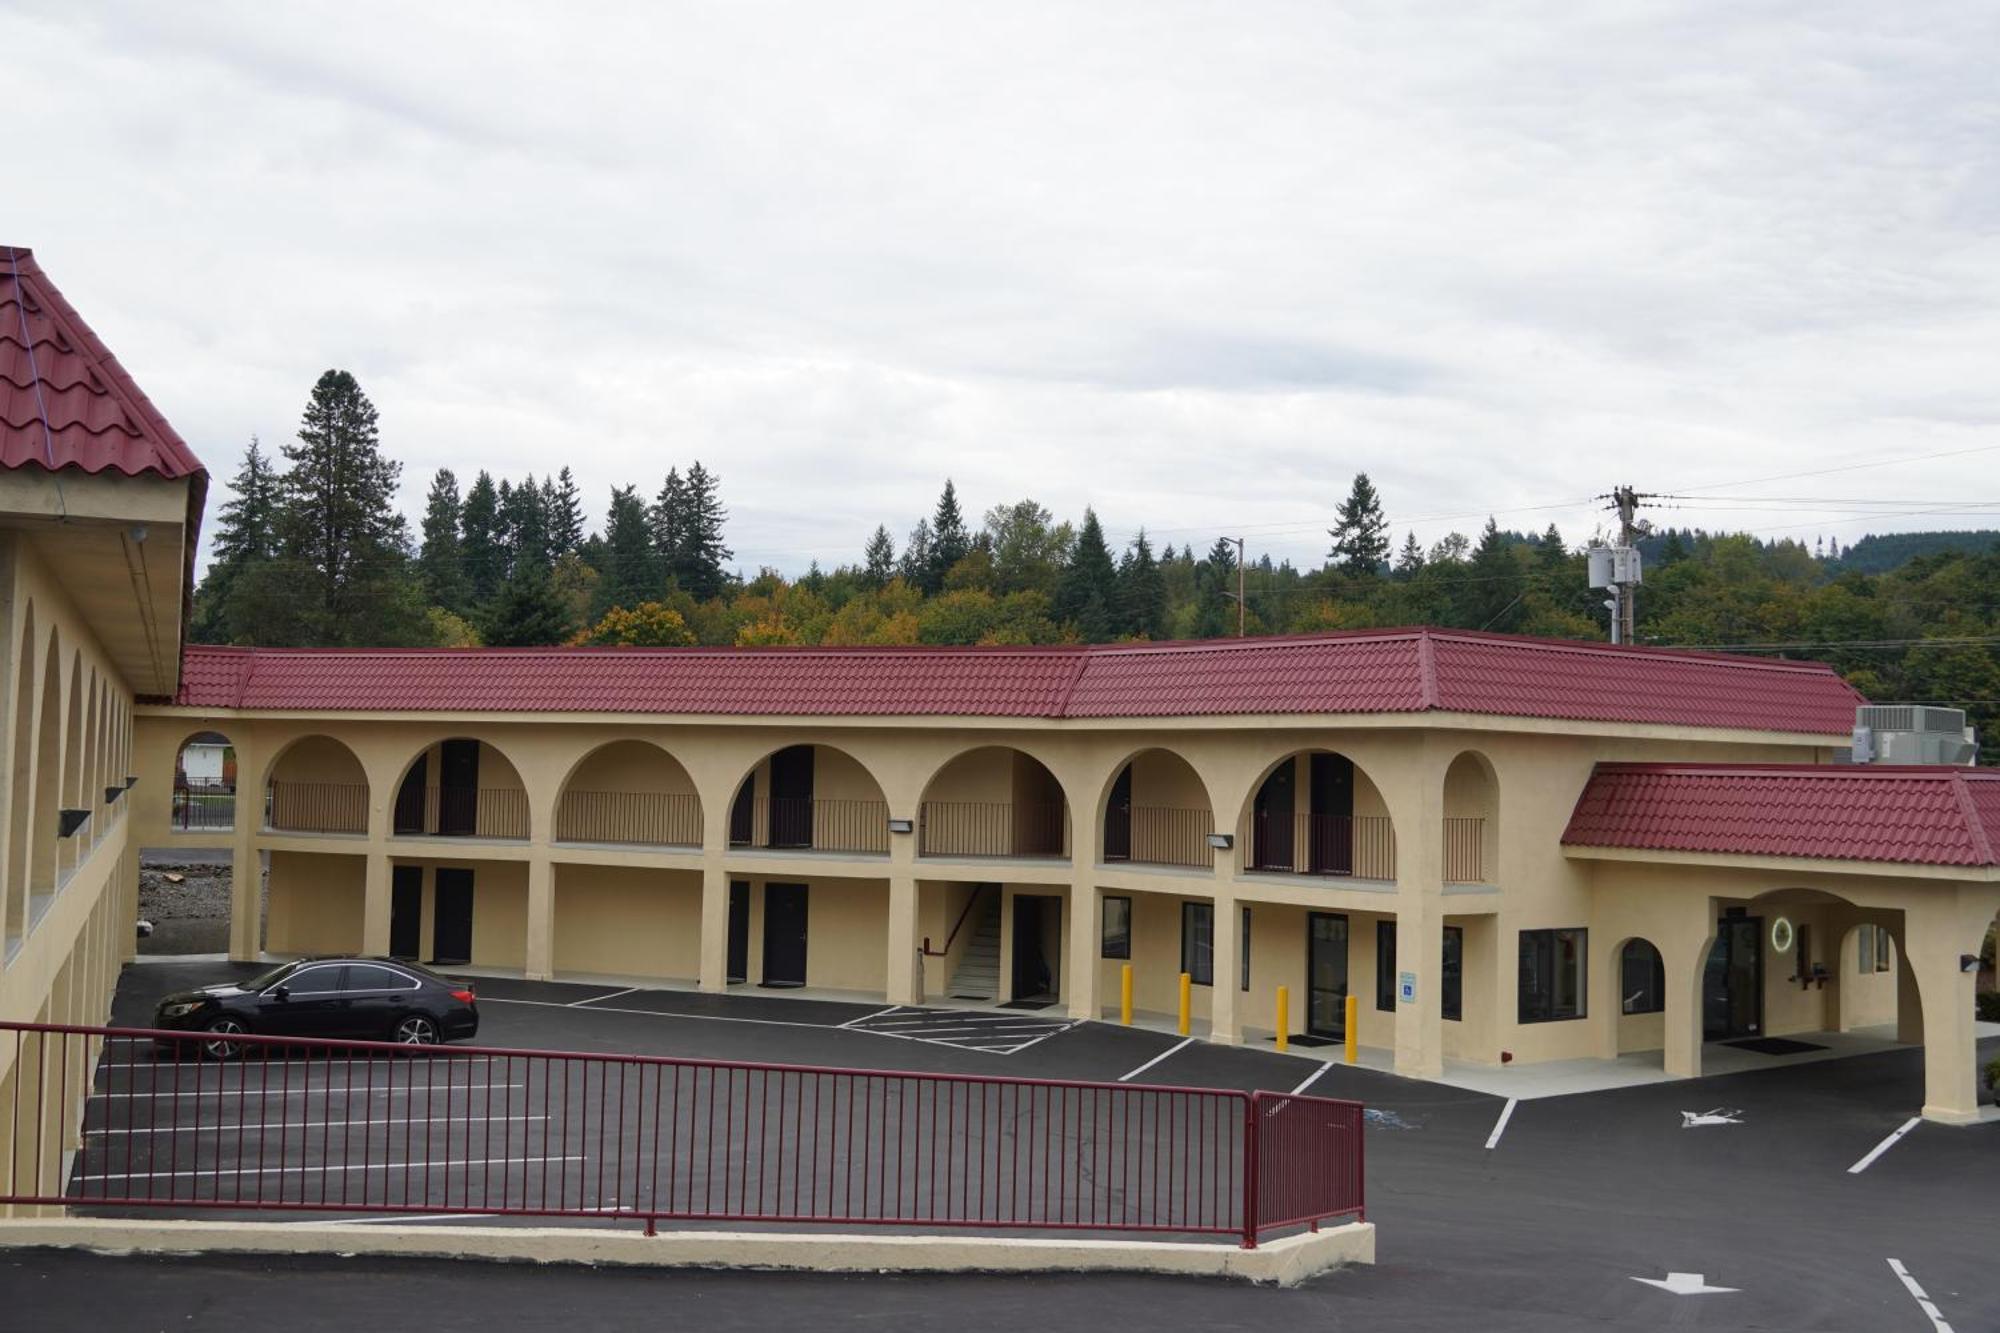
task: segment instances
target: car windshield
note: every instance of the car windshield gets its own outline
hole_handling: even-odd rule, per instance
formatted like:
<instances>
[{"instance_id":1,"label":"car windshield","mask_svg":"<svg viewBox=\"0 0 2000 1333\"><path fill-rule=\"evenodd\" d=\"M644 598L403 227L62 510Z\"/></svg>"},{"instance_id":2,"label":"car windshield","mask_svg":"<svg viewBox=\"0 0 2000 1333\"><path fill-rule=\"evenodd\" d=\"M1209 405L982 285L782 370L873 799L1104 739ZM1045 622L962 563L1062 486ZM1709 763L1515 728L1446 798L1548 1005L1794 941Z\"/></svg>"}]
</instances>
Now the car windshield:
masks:
<instances>
[{"instance_id":1,"label":"car windshield","mask_svg":"<svg viewBox=\"0 0 2000 1333\"><path fill-rule=\"evenodd\" d=\"M263 991L283 980L298 968L299 962L288 962L242 983L244 989L250 991Z\"/></svg>"}]
</instances>

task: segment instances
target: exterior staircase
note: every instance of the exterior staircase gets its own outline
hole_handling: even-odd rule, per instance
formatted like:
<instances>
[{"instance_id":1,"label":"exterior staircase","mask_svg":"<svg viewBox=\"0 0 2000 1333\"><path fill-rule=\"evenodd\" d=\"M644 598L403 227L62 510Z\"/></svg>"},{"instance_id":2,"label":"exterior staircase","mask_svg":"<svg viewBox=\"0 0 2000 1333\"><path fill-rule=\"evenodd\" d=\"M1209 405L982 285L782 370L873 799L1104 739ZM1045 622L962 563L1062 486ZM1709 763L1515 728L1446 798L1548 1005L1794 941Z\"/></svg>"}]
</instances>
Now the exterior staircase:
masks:
<instances>
[{"instance_id":1,"label":"exterior staircase","mask_svg":"<svg viewBox=\"0 0 2000 1333\"><path fill-rule=\"evenodd\" d=\"M991 1001L997 997L1001 930L1001 893L981 888L986 901L978 908L973 933L952 976L948 991L949 998Z\"/></svg>"}]
</instances>

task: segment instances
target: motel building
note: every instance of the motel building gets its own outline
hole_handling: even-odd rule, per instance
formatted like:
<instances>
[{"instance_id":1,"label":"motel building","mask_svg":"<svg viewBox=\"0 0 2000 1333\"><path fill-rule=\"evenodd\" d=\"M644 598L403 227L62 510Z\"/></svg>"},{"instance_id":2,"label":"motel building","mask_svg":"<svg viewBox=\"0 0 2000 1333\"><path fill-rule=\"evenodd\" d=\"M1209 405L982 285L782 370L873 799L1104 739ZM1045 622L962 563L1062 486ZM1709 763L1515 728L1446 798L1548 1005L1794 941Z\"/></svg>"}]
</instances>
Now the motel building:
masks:
<instances>
[{"instance_id":1,"label":"motel building","mask_svg":"<svg viewBox=\"0 0 2000 1333\"><path fill-rule=\"evenodd\" d=\"M1860 696L1822 665L1417 628L1256 640L1025 648L303 650L187 645L184 620L207 478L202 465L24 250L0 252L0 594L5 598L0 1021L100 1023L134 943L139 850L229 846L235 872L230 955L239 960L361 950L494 974L951 1006L1026 1005L1085 1019L1116 1019L1128 966L1140 1022L1174 1022L1186 974L1195 1032L1220 1043L1269 1041L1283 989L1292 1033L1335 1043L1352 1023L1365 1060L1410 1076L1624 1058L1693 1077L1724 1043L1863 1031L1924 1048L1923 1114L1956 1124L1977 1120L1973 968L2000 901L2000 771L1846 763ZM86 1074L78 1067L38 1130L74 1143ZM231 756L232 780L187 799L189 745ZM0 1041L0 1103L30 1075Z\"/></svg>"}]
</instances>

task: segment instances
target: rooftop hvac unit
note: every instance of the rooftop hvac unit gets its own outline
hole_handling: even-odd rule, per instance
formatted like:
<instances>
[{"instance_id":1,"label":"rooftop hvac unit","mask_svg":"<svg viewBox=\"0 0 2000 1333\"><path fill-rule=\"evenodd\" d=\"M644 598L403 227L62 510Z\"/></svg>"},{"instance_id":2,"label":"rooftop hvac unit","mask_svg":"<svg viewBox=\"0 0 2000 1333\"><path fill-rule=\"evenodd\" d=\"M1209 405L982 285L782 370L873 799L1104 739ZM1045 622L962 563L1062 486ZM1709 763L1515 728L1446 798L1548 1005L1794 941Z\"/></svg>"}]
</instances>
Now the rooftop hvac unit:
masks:
<instances>
[{"instance_id":1,"label":"rooftop hvac unit","mask_svg":"<svg viewBox=\"0 0 2000 1333\"><path fill-rule=\"evenodd\" d=\"M1853 762L1902 765L1971 765L1976 762L1978 748L1974 729L1966 725L1964 710L1924 705L1863 705L1857 707L1852 750Z\"/></svg>"}]
</instances>

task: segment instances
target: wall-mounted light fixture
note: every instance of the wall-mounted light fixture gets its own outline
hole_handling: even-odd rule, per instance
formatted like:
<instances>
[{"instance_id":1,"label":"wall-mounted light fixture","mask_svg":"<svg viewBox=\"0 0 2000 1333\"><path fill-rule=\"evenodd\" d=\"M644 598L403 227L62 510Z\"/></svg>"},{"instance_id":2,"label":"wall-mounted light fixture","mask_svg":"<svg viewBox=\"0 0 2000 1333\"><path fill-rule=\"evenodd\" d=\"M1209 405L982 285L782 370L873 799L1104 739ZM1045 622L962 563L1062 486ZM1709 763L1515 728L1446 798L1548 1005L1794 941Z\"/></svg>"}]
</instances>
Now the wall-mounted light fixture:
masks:
<instances>
[{"instance_id":1,"label":"wall-mounted light fixture","mask_svg":"<svg viewBox=\"0 0 2000 1333\"><path fill-rule=\"evenodd\" d=\"M139 777L132 775L128 775L124 781L125 788L129 790L138 783Z\"/></svg>"},{"instance_id":2,"label":"wall-mounted light fixture","mask_svg":"<svg viewBox=\"0 0 2000 1333\"><path fill-rule=\"evenodd\" d=\"M104 788L106 804L114 803L127 790L122 786L115 785Z\"/></svg>"},{"instance_id":3,"label":"wall-mounted light fixture","mask_svg":"<svg viewBox=\"0 0 2000 1333\"><path fill-rule=\"evenodd\" d=\"M74 835L90 819L91 811L82 809L61 809L59 813L59 838L66 839Z\"/></svg>"},{"instance_id":4,"label":"wall-mounted light fixture","mask_svg":"<svg viewBox=\"0 0 2000 1333\"><path fill-rule=\"evenodd\" d=\"M915 823L913 819L892 817L887 820L888 829L892 834L909 834L914 832Z\"/></svg>"},{"instance_id":5,"label":"wall-mounted light fixture","mask_svg":"<svg viewBox=\"0 0 2000 1333\"><path fill-rule=\"evenodd\" d=\"M1980 966L1980 957L1972 954L1963 954L1959 960L1962 973L1973 973L1978 971Z\"/></svg>"},{"instance_id":6,"label":"wall-mounted light fixture","mask_svg":"<svg viewBox=\"0 0 2000 1333\"><path fill-rule=\"evenodd\" d=\"M1210 848L1218 850L1229 850L1233 845L1233 835L1228 833L1211 833L1206 836L1206 843Z\"/></svg>"}]
</instances>

